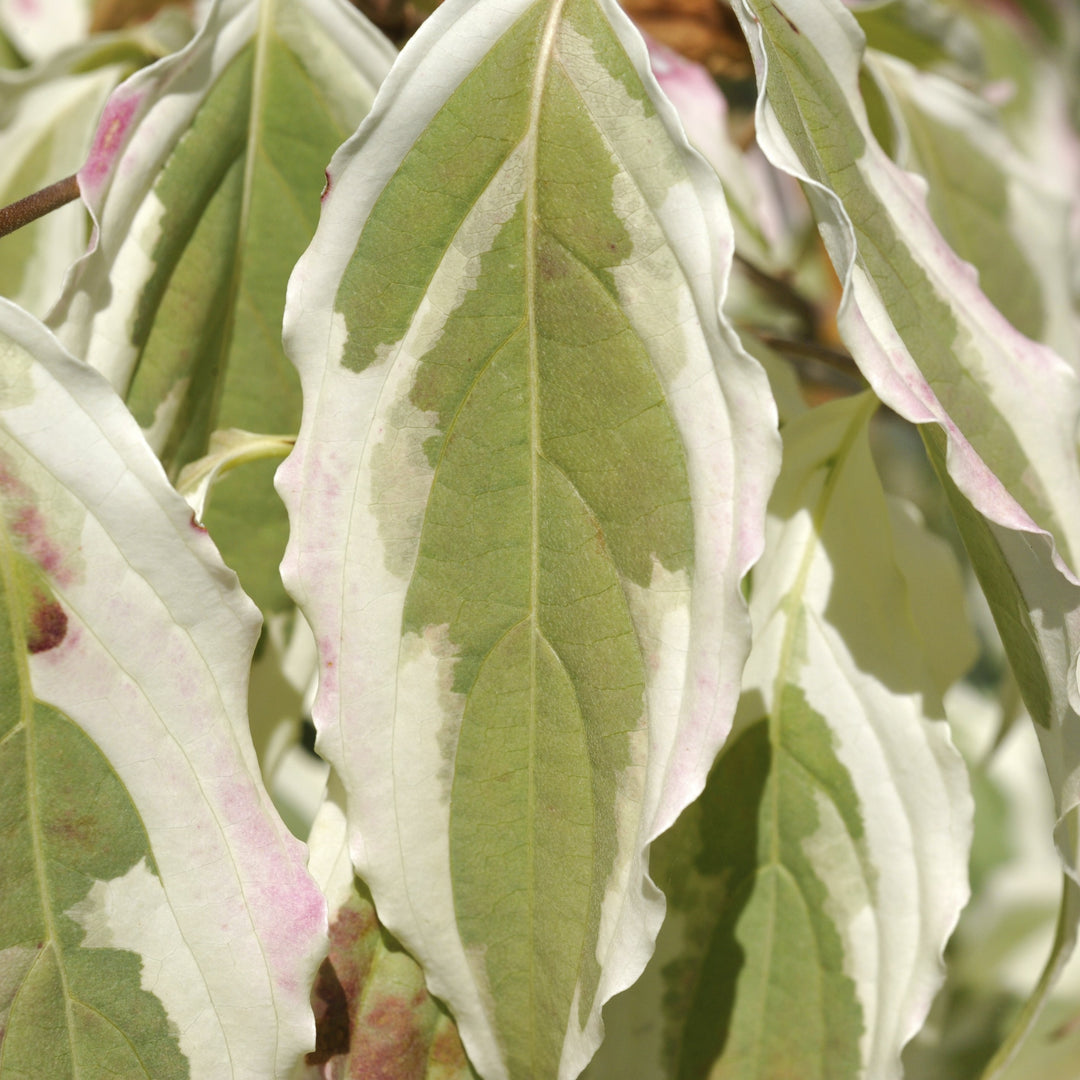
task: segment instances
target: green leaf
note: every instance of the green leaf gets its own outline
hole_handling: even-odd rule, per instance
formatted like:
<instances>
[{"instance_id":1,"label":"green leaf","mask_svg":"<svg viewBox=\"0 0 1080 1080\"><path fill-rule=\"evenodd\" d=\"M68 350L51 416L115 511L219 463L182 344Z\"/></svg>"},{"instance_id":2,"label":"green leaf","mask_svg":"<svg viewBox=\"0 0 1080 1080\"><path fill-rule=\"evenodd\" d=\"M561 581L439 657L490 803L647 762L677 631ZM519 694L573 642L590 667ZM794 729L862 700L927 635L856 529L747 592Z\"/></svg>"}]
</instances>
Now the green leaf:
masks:
<instances>
[{"instance_id":1,"label":"green leaf","mask_svg":"<svg viewBox=\"0 0 1080 1080\"><path fill-rule=\"evenodd\" d=\"M576 1077L601 1039L600 1006L641 973L663 911L646 873L647 845L698 792L729 726L748 638L738 580L760 550L763 506L775 465L775 413L765 378L717 315L732 241L716 176L687 147L670 105L657 91L639 35L607 0L518 0L513 4L451 2L435 14L402 54L367 122L333 160L318 234L291 278L285 336L306 392L301 437L277 478L293 524L283 575L311 622L320 648L319 748L340 773L348 793L351 851L386 926L422 962L430 989L451 1007L474 1066L483 1077Z\"/></svg>"},{"instance_id":2,"label":"green leaf","mask_svg":"<svg viewBox=\"0 0 1080 1080\"><path fill-rule=\"evenodd\" d=\"M4 300L0 306L0 613L0 1014L0 1077L254 1078L281 1075L314 1040L308 991L325 939L325 901L305 869L305 851L279 821L262 784L247 727L244 686L260 618L166 479L126 408L99 375L71 358L39 323Z\"/></svg>"},{"instance_id":3,"label":"green leaf","mask_svg":"<svg viewBox=\"0 0 1080 1080\"><path fill-rule=\"evenodd\" d=\"M314 232L326 162L362 118L394 54L389 44L344 0L221 0L187 50L126 82L112 97L78 181L99 228L96 247L79 263L50 322L71 350L105 373L129 404L171 476L206 453L214 430L233 428L268 434L292 434L299 423L299 387L279 341L288 273ZM272 489L272 464L247 465L242 483L228 485L210 506L206 523L227 560L264 611L288 605L277 572L287 533L286 516Z\"/></svg>"},{"instance_id":4,"label":"green leaf","mask_svg":"<svg viewBox=\"0 0 1080 1080\"><path fill-rule=\"evenodd\" d=\"M1056 835L1068 872L1079 878L1080 726L1077 663L1080 656L1080 514L1080 467L1075 440L1080 422L1080 379L1070 365L1050 349L1021 335L981 293L974 271L950 249L928 214L923 181L897 167L874 140L857 89L864 39L850 13L836 0L739 0L760 79L759 131L763 147L776 164L802 179L815 208L823 238L846 289L838 320L842 335L878 397L902 416L918 425L949 492L957 522L996 619L1028 707L1039 729L1059 816Z\"/></svg>"}]
</instances>

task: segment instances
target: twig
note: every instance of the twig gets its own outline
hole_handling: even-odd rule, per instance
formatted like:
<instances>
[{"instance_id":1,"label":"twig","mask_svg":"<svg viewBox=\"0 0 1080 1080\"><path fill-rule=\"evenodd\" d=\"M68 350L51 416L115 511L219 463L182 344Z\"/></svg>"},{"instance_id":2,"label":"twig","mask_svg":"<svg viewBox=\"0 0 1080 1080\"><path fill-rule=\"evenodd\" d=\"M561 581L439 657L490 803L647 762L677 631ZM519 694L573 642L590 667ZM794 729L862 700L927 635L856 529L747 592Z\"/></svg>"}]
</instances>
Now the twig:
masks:
<instances>
[{"instance_id":1,"label":"twig","mask_svg":"<svg viewBox=\"0 0 1080 1080\"><path fill-rule=\"evenodd\" d=\"M5 236L70 202L78 198L80 193L76 177L72 175L46 187L18 201L0 209L0 237Z\"/></svg>"},{"instance_id":2,"label":"twig","mask_svg":"<svg viewBox=\"0 0 1080 1080\"><path fill-rule=\"evenodd\" d=\"M748 330L763 343L779 352L790 355L803 356L820 361L848 375L862 379L861 373L851 356L841 351L813 342L787 338L752 327Z\"/></svg>"},{"instance_id":3,"label":"twig","mask_svg":"<svg viewBox=\"0 0 1080 1080\"><path fill-rule=\"evenodd\" d=\"M783 278L772 275L736 251L733 258L742 268L747 277L765 292L769 293L783 306L793 311L800 319L808 331L812 333L816 331L819 319L819 312L815 305Z\"/></svg>"}]
</instances>

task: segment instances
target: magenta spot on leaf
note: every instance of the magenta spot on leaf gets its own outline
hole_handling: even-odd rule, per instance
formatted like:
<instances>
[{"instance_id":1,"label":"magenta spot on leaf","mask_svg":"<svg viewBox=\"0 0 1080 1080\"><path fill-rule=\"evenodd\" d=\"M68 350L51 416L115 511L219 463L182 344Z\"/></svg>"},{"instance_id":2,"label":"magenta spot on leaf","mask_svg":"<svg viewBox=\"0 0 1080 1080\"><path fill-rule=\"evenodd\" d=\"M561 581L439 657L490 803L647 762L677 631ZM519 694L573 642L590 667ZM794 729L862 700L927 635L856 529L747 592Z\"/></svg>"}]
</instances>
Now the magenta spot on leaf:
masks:
<instances>
[{"instance_id":1,"label":"magenta spot on leaf","mask_svg":"<svg viewBox=\"0 0 1080 1080\"><path fill-rule=\"evenodd\" d=\"M323 189L320 196L320 201L324 203L329 194L332 186L332 182L330 174L328 170L324 171L325 181Z\"/></svg>"},{"instance_id":2,"label":"magenta spot on leaf","mask_svg":"<svg viewBox=\"0 0 1080 1080\"><path fill-rule=\"evenodd\" d=\"M27 642L28 651L33 654L45 652L58 646L64 638L67 630L68 618L58 601L46 599L39 591L34 598L34 607L30 614L30 625L28 629Z\"/></svg>"},{"instance_id":3,"label":"magenta spot on leaf","mask_svg":"<svg viewBox=\"0 0 1080 1080\"><path fill-rule=\"evenodd\" d=\"M20 551L35 562L47 574L60 584L69 584L74 580L74 576L66 565L64 551L49 534L49 523L36 505L34 492L0 462L0 511Z\"/></svg>"},{"instance_id":4,"label":"magenta spot on leaf","mask_svg":"<svg viewBox=\"0 0 1080 1080\"><path fill-rule=\"evenodd\" d=\"M47 525L39 510L32 505L24 505L17 510L10 524L11 531L22 540L24 549L46 573L56 576L62 571L62 554L59 548L48 536L46 532Z\"/></svg>"},{"instance_id":5,"label":"magenta spot on leaf","mask_svg":"<svg viewBox=\"0 0 1080 1080\"><path fill-rule=\"evenodd\" d=\"M123 98L115 93L108 103L97 128L91 150L86 162L78 174L79 184L84 194L89 195L102 183L123 144L126 133L132 122L142 98L140 94Z\"/></svg>"}]
</instances>

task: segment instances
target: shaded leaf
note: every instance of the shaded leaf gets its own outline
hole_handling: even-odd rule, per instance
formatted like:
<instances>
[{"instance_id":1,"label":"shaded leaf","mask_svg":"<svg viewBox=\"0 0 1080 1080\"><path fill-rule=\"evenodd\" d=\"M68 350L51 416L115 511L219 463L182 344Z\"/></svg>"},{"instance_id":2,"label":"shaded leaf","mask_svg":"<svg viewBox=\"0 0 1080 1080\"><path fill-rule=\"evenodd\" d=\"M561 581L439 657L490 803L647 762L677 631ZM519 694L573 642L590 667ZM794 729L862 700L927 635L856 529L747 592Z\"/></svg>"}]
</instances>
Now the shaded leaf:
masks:
<instances>
[{"instance_id":1,"label":"shaded leaf","mask_svg":"<svg viewBox=\"0 0 1080 1080\"><path fill-rule=\"evenodd\" d=\"M823 238L846 288L838 322L845 341L879 398L921 430L997 622L1031 715L1038 725L1059 815L1057 839L1069 873L1079 875L1076 814L1080 795L1080 700L1076 668L1080 644L1080 590L1075 573L1080 553L1080 468L1075 438L1080 420L1080 382L1073 368L1050 349L1022 336L980 292L975 273L947 245L928 214L923 181L895 167L873 137L857 88L864 36L839 0L754 0L740 4L760 75L759 132L763 147L777 165L802 179L814 205Z\"/></svg>"}]
</instances>

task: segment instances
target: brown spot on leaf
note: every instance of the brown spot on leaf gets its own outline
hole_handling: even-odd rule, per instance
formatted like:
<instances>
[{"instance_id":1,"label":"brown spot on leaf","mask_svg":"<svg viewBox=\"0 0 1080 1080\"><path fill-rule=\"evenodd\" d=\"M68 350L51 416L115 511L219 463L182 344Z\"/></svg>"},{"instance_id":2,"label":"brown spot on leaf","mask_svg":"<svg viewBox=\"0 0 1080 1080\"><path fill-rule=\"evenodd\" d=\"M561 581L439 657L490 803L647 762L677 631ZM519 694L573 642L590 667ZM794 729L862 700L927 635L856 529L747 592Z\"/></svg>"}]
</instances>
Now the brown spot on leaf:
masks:
<instances>
[{"instance_id":1,"label":"brown spot on leaf","mask_svg":"<svg viewBox=\"0 0 1080 1080\"><path fill-rule=\"evenodd\" d=\"M558 257L552 245L548 244L541 244L537 253L537 266L542 279L548 281L566 277L569 269L564 259Z\"/></svg>"},{"instance_id":2,"label":"brown spot on leaf","mask_svg":"<svg viewBox=\"0 0 1080 1080\"><path fill-rule=\"evenodd\" d=\"M418 1027L416 1015L409 1001L397 994L387 994L359 1018L350 1060L349 1075L357 1080L403 1080L424 1076L428 1053L426 1033Z\"/></svg>"},{"instance_id":3,"label":"brown spot on leaf","mask_svg":"<svg viewBox=\"0 0 1080 1080\"><path fill-rule=\"evenodd\" d=\"M70 807L54 814L46 824L46 831L50 842L55 845L61 845L65 850L91 849L101 840L100 820L92 814L75 812Z\"/></svg>"},{"instance_id":4,"label":"brown spot on leaf","mask_svg":"<svg viewBox=\"0 0 1080 1080\"><path fill-rule=\"evenodd\" d=\"M40 592L34 592L34 606L30 613L30 623L27 636L27 648L30 653L35 654L51 650L60 644L66 635L68 619L66 613L57 601L48 599Z\"/></svg>"}]
</instances>

